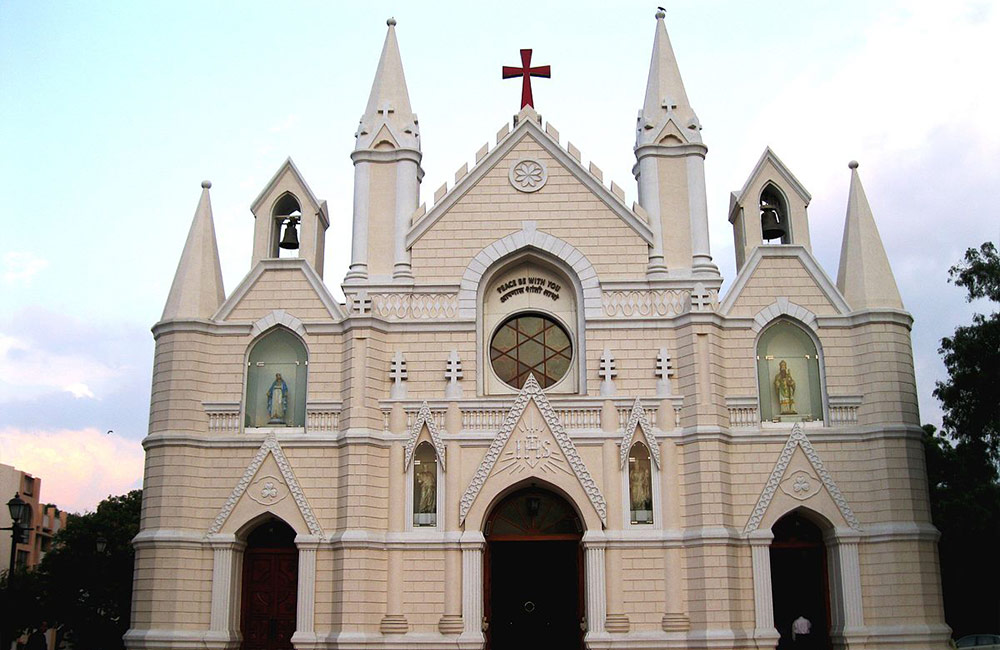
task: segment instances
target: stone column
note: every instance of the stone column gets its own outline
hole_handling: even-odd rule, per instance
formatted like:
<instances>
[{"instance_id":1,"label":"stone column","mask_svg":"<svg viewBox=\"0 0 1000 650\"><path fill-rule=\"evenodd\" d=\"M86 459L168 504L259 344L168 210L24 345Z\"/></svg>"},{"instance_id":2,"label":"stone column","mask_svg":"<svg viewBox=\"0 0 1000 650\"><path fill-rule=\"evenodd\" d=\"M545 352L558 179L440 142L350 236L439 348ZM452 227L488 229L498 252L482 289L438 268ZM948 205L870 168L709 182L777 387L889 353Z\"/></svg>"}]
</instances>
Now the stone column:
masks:
<instances>
[{"instance_id":1,"label":"stone column","mask_svg":"<svg viewBox=\"0 0 1000 650\"><path fill-rule=\"evenodd\" d=\"M638 202L647 213L649 225L653 235L653 244L649 248L649 257L647 269L647 279L661 279L666 277L667 268L664 260L662 226L660 212L658 181L658 169L656 158L651 156L645 156L637 162L638 176Z\"/></svg>"},{"instance_id":2,"label":"stone column","mask_svg":"<svg viewBox=\"0 0 1000 650\"><path fill-rule=\"evenodd\" d=\"M831 578L829 587L834 619L832 634L837 647L856 647L859 642L863 641L864 631L863 604L860 574L859 551L860 536L853 530L836 530L831 538L827 536L829 574Z\"/></svg>"},{"instance_id":3,"label":"stone column","mask_svg":"<svg viewBox=\"0 0 1000 650\"><path fill-rule=\"evenodd\" d=\"M704 161L703 155L689 155L687 159L689 212L691 216L692 267L696 274L702 273L718 276L718 269L712 261L709 238L709 226L705 180Z\"/></svg>"},{"instance_id":4,"label":"stone column","mask_svg":"<svg viewBox=\"0 0 1000 650\"><path fill-rule=\"evenodd\" d=\"M296 614L296 630L291 640L297 647L317 641L314 625L315 620L316 562L317 551L322 539L315 535L296 535L295 544L298 550L298 576Z\"/></svg>"},{"instance_id":5,"label":"stone column","mask_svg":"<svg viewBox=\"0 0 1000 650\"><path fill-rule=\"evenodd\" d=\"M438 628L441 633L447 635L460 634L463 630L462 607L462 551L454 546L454 541L449 541L445 551L445 575L444 588L445 592L444 613L439 621ZM444 513L439 513L439 519L443 524L450 540L458 537L458 505L461 494L459 471L461 466L460 457L461 450L458 440L450 440L446 443L445 500ZM448 429L449 435L456 435L459 431L453 431L454 423ZM460 413L456 426L461 427Z\"/></svg>"},{"instance_id":6,"label":"stone column","mask_svg":"<svg viewBox=\"0 0 1000 650\"><path fill-rule=\"evenodd\" d=\"M238 626L238 608L242 566L242 557L245 544L239 541L231 534L217 534L210 537L209 542L213 550L213 567L210 630L204 641L206 647L215 650L229 650L239 647L240 641Z\"/></svg>"},{"instance_id":7,"label":"stone column","mask_svg":"<svg viewBox=\"0 0 1000 650\"><path fill-rule=\"evenodd\" d=\"M418 204L418 166L415 160L403 159L396 163L396 190L393 279L413 279L409 252L405 245L406 235L410 226L410 219Z\"/></svg>"},{"instance_id":8,"label":"stone column","mask_svg":"<svg viewBox=\"0 0 1000 650\"><path fill-rule=\"evenodd\" d=\"M408 629L408 623L403 612L404 571L403 550L397 544L390 542L387 553L386 610L380 624L380 631L384 634L405 634ZM389 455L388 518L389 536L397 535L403 531L406 512L405 496L406 492L404 468L404 450L401 441L394 441L391 446Z\"/></svg>"},{"instance_id":9,"label":"stone column","mask_svg":"<svg viewBox=\"0 0 1000 650\"><path fill-rule=\"evenodd\" d=\"M664 563L664 598L665 606L661 624L663 631L686 631L690 626L684 598L683 567L683 547L680 546L682 521L680 509L678 448L673 441L668 440L660 443L662 467L660 472L661 484L663 526L668 545L665 550Z\"/></svg>"},{"instance_id":10,"label":"stone column","mask_svg":"<svg viewBox=\"0 0 1000 650\"><path fill-rule=\"evenodd\" d=\"M483 642L483 554L485 546L485 539L480 531L468 531L462 534L460 543L462 556L462 609L463 631L459 641Z\"/></svg>"},{"instance_id":11,"label":"stone column","mask_svg":"<svg viewBox=\"0 0 1000 650\"><path fill-rule=\"evenodd\" d=\"M606 569L606 594L607 612L605 628L608 632L624 633L629 631L629 619L624 610L622 595L622 549L608 546L605 551ZM607 512L608 530L621 530L623 526L622 477L620 466L619 448L613 439L606 439L602 446L605 481L604 489L607 496Z\"/></svg>"},{"instance_id":12,"label":"stone column","mask_svg":"<svg viewBox=\"0 0 1000 650\"><path fill-rule=\"evenodd\" d=\"M587 627L586 640L590 640L595 637L606 637L605 620L607 615L606 600L605 550L606 541L602 533L595 533L588 531L584 536L582 543L584 548L585 558L586 621Z\"/></svg>"},{"instance_id":13,"label":"stone column","mask_svg":"<svg viewBox=\"0 0 1000 650\"><path fill-rule=\"evenodd\" d=\"M355 281L368 279L368 262L367 258L370 194L370 161L355 160L354 201L353 206L352 243L351 263L345 281Z\"/></svg>"},{"instance_id":14,"label":"stone column","mask_svg":"<svg viewBox=\"0 0 1000 650\"><path fill-rule=\"evenodd\" d=\"M777 644L780 635L774 627L772 589L770 559L770 546L773 536L770 530L763 531L757 530L750 534L749 540L751 548L754 589L755 623L754 637L758 640L758 647Z\"/></svg>"}]
</instances>

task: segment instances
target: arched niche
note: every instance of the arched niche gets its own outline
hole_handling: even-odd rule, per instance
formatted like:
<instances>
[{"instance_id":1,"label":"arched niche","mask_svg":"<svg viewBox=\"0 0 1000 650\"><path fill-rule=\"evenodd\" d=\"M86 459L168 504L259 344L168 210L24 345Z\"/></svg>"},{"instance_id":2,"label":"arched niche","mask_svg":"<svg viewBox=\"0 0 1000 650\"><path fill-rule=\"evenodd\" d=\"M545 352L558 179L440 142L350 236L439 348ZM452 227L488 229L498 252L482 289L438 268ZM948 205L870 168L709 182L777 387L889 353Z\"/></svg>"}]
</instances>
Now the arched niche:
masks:
<instances>
[{"instance_id":1,"label":"arched niche","mask_svg":"<svg viewBox=\"0 0 1000 650\"><path fill-rule=\"evenodd\" d=\"M538 254L524 252L498 261L482 278L479 289L478 332L481 353L482 387L483 394L511 394L519 391L531 372L547 392L566 394L578 393L585 384L580 375L583 356L583 317L579 300L579 284L561 265Z\"/></svg>"},{"instance_id":2,"label":"arched niche","mask_svg":"<svg viewBox=\"0 0 1000 650\"><path fill-rule=\"evenodd\" d=\"M756 358L761 422L799 422L820 421L824 420L822 369L822 361L817 341L805 327L787 318L779 318L763 328L756 342Z\"/></svg>"},{"instance_id":3,"label":"arched niche","mask_svg":"<svg viewBox=\"0 0 1000 650\"><path fill-rule=\"evenodd\" d=\"M632 446L629 452L627 465L628 479L628 501L629 523L633 525L652 525L654 521L654 510L653 469L651 456L648 446L637 440Z\"/></svg>"},{"instance_id":4,"label":"arched niche","mask_svg":"<svg viewBox=\"0 0 1000 650\"><path fill-rule=\"evenodd\" d=\"M288 228L297 228L303 219L299 200L290 192L286 192L277 199L272 207L271 216L274 223L271 232L270 257L298 257L298 249L283 249L279 245L285 235Z\"/></svg>"},{"instance_id":5,"label":"arched niche","mask_svg":"<svg viewBox=\"0 0 1000 650\"><path fill-rule=\"evenodd\" d=\"M429 441L425 440L418 444L414 452L411 470L411 523L414 528L438 526L439 494L441 483L440 465L434 446Z\"/></svg>"},{"instance_id":6,"label":"arched niche","mask_svg":"<svg viewBox=\"0 0 1000 650\"><path fill-rule=\"evenodd\" d=\"M772 183L767 183L761 192L759 199L760 214L761 238L764 243L772 243L788 244L792 243L792 234L790 213L788 207L788 203L783 193Z\"/></svg>"},{"instance_id":7,"label":"arched niche","mask_svg":"<svg viewBox=\"0 0 1000 650\"><path fill-rule=\"evenodd\" d=\"M307 383L307 352L304 344L299 337L285 327L274 327L255 340L248 351L245 399L245 428L288 427L304 427Z\"/></svg>"}]
</instances>

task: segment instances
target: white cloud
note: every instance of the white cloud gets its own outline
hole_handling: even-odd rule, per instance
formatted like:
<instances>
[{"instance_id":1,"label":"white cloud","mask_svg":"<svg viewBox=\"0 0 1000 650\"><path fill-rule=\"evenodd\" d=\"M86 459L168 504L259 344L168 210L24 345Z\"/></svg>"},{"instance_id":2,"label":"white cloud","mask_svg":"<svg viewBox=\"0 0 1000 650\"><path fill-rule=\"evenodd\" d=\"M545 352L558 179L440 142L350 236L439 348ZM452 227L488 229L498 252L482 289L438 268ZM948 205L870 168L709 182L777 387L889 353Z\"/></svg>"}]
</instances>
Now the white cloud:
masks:
<instances>
[{"instance_id":1,"label":"white cloud","mask_svg":"<svg viewBox=\"0 0 1000 650\"><path fill-rule=\"evenodd\" d=\"M93 510L100 501L110 495L118 495L141 486L144 462L144 454L140 442L126 439L91 428L76 430L27 430L7 427L0 430L0 462L30 473L41 480L40 502L57 504L61 509L78 512Z\"/></svg>"},{"instance_id":2,"label":"white cloud","mask_svg":"<svg viewBox=\"0 0 1000 650\"><path fill-rule=\"evenodd\" d=\"M99 391L122 374L121 370L110 367L99 360L77 353L60 354L39 348L22 339L0 333L0 404L25 400L57 392L68 392L78 398L97 398L94 389Z\"/></svg>"},{"instance_id":3,"label":"white cloud","mask_svg":"<svg viewBox=\"0 0 1000 650\"><path fill-rule=\"evenodd\" d=\"M3 254L2 263L3 270L0 274L5 284L30 283L34 276L49 266L49 262L31 252L17 251L10 251Z\"/></svg>"}]
</instances>

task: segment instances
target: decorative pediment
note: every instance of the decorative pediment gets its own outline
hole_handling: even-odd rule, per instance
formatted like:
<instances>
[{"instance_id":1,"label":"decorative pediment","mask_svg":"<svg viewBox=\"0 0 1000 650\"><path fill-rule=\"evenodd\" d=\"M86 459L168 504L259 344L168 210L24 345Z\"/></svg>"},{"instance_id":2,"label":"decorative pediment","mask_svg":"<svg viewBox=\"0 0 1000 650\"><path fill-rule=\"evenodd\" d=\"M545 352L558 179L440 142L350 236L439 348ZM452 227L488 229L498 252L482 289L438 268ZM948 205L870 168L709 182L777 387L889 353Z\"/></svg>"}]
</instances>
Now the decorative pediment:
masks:
<instances>
[{"instance_id":1,"label":"decorative pediment","mask_svg":"<svg viewBox=\"0 0 1000 650\"><path fill-rule=\"evenodd\" d=\"M763 175L781 180L783 185L793 190L806 206L811 202L811 195L789 169L768 146L761 156L744 185L738 192L733 192L731 198L731 208L737 205L744 205L749 188L755 184Z\"/></svg>"},{"instance_id":2,"label":"decorative pediment","mask_svg":"<svg viewBox=\"0 0 1000 650\"><path fill-rule=\"evenodd\" d=\"M282 298L281 293L275 293L274 287L266 288L261 282L268 271L296 271L290 281L299 283L302 290L307 292L311 289L315 296L315 306L325 312L324 316L339 322L348 316L345 308L336 301L312 266L301 258L261 259L245 277L212 317L216 322L230 319L246 298L258 291L264 292L258 297L280 309ZM298 301L300 309L303 298L300 294ZM264 315L254 318L255 322L268 315Z\"/></svg>"},{"instance_id":3,"label":"decorative pediment","mask_svg":"<svg viewBox=\"0 0 1000 650\"><path fill-rule=\"evenodd\" d=\"M219 533L245 494L251 500L260 505L268 508L279 505L287 496L291 496L311 535L323 535L322 530L274 433L267 434L259 449L215 519L208 533L213 534ZM266 466L272 464L276 466L273 472ZM265 471L257 477L263 466Z\"/></svg>"},{"instance_id":4,"label":"decorative pediment","mask_svg":"<svg viewBox=\"0 0 1000 650\"><path fill-rule=\"evenodd\" d=\"M621 467L625 467L630 449L632 445L635 432L640 431L643 437L657 468L661 468L660 457L660 452L657 439L647 416L641 404L640 398L636 397L628 420L625 428L620 450L620 457Z\"/></svg>"},{"instance_id":5,"label":"decorative pediment","mask_svg":"<svg viewBox=\"0 0 1000 650\"><path fill-rule=\"evenodd\" d=\"M860 530L860 524L832 477L823 464L800 424L796 423L758 500L744 529L744 533L749 533L758 529L777 491L781 489L783 493L798 501L804 501L817 495L821 490L820 485L824 487L846 523L854 530ZM786 476L797 450L801 450L808 462L808 466L795 468Z\"/></svg>"},{"instance_id":6,"label":"decorative pediment","mask_svg":"<svg viewBox=\"0 0 1000 650\"><path fill-rule=\"evenodd\" d=\"M251 205L251 211L256 217L272 201L277 198L285 191L292 191L302 204L303 214L306 210L310 210L314 213L320 213L322 218L328 222L328 218L324 210L321 210L322 205L310 188L302 175L290 157L280 167Z\"/></svg>"},{"instance_id":7,"label":"decorative pediment","mask_svg":"<svg viewBox=\"0 0 1000 650\"><path fill-rule=\"evenodd\" d=\"M460 522L464 524L466 517L489 478L495 474L494 469L512 479L534 475L545 478L564 471L572 475L586 494L602 523L606 525L606 502L597 485L534 376L530 374L460 501ZM525 413L533 402L541 422L536 422L534 410ZM512 446L508 444L516 433L517 437Z\"/></svg>"},{"instance_id":8,"label":"decorative pediment","mask_svg":"<svg viewBox=\"0 0 1000 650\"><path fill-rule=\"evenodd\" d=\"M423 427L427 427L439 461L441 465L442 470L446 470L446 448L427 402L423 401L416 417L409 431L405 449L404 469L408 470L413 459L418 440Z\"/></svg>"}]
</instances>

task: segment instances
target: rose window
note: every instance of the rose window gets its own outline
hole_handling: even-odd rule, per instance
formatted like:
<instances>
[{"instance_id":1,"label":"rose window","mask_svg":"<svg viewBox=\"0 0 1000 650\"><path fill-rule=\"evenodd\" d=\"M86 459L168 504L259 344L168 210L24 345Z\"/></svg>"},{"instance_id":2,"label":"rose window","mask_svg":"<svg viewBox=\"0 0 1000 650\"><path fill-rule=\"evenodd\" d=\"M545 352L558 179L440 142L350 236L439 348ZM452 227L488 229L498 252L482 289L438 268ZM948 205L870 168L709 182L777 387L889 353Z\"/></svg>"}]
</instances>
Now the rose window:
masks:
<instances>
[{"instance_id":1,"label":"rose window","mask_svg":"<svg viewBox=\"0 0 1000 650\"><path fill-rule=\"evenodd\" d=\"M543 389L556 383L566 375L572 360L572 345L569 335L561 325L551 318L540 314L522 314L510 318L501 325L493 336L490 346L490 358L493 369L499 378L507 384L518 389L522 387L531 373Z\"/></svg>"}]
</instances>

